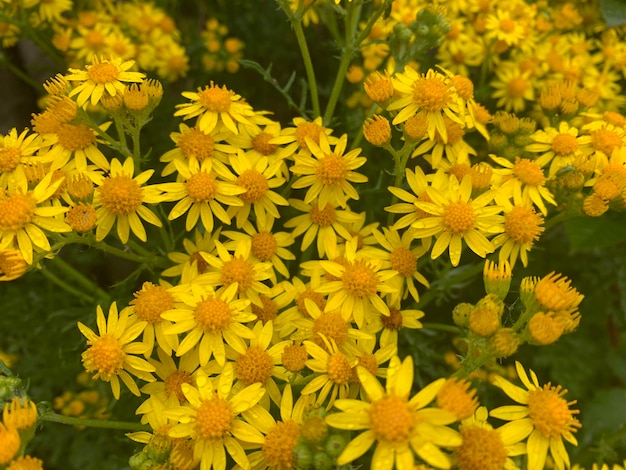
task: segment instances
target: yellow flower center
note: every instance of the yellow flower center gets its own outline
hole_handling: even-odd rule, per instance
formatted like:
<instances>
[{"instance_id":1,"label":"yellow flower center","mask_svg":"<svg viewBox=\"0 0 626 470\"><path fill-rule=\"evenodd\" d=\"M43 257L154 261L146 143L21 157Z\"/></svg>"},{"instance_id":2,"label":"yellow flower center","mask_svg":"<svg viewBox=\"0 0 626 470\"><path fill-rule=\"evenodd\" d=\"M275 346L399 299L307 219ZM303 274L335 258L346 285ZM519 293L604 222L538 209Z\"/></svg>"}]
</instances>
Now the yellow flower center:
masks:
<instances>
[{"instance_id":1,"label":"yellow flower center","mask_svg":"<svg viewBox=\"0 0 626 470\"><path fill-rule=\"evenodd\" d=\"M514 206L510 212L505 217L504 229L506 234L514 241L519 244L526 244L531 243L539 238L539 235L543 232L544 228L542 227L543 219L540 214L537 214L532 208L524 206Z\"/></svg>"},{"instance_id":2,"label":"yellow flower center","mask_svg":"<svg viewBox=\"0 0 626 470\"><path fill-rule=\"evenodd\" d=\"M221 88L214 85L207 87L198 93L198 103L210 112L220 113L229 111L231 104L231 100L232 92L224 86Z\"/></svg>"},{"instance_id":3,"label":"yellow flower center","mask_svg":"<svg viewBox=\"0 0 626 470\"><path fill-rule=\"evenodd\" d=\"M328 312L321 315L316 319L314 321L312 329L313 335L313 340L319 345L323 347L324 343L320 335L322 334L327 338L333 339L338 346L342 344L346 340L348 331L348 325L339 312Z\"/></svg>"},{"instance_id":4,"label":"yellow flower center","mask_svg":"<svg viewBox=\"0 0 626 470\"><path fill-rule=\"evenodd\" d=\"M273 154L277 150L278 146L277 144L273 144L268 142L274 137L270 134L265 132L261 132L261 133L252 138L252 143L253 149L263 155L267 156Z\"/></svg>"},{"instance_id":5,"label":"yellow flower center","mask_svg":"<svg viewBox=\"0 0 626 470\"><path fill-rule=\"evenodd\" d=\"M218 181L213 173L200 172L191 175L187 181L186 184L187 191L192 201L198 203L207 202L215 198L218 190Z\"/></svg>"},{"instance_id":6,"label":"yellow flower center","mask_svg":"<svg viewBox=\"0 0 626 470\"><path fill-rule=\"evenodd\" d=\"M456 456L459 470L503 470L507 457L507 452L500 436L498 432L492 429L488 429L477 426L467 425L462 425L459 430L463 440L462 446L453 449Z\"/></svg>"},{"instance_id":7,"label":"yellow flower center","mask_svg":"<svg viewBox=\"0 0 626 470\"><path fill-rule=\"evenodd\" d=\"M214 140L211 135L207 134L196 128L192 128L181 134L176 145L179 147L183 156L188 159L195 158L200 161L202 161L213 156L214 148Z\"/></svg>"},{"instance_id":8,"label":"yellow flower center","mask_svg":"<svg viewBox=\"0 0 626 470\"><path fill-rule=\"evenodd\" d=\"M231 321L231 309L227 302L221 299L213 297L207 297L199 302L194 309L194 317L199 326L206 332L211 332L218 333L227 328Z\"/></svg>"},{"instance_id":9,"label":"yellow flower center","mask_svg":"<svg viewBox=\"0 0 626 470\"><path fill-rule=\"evenodd\" d=\"M388 100L393 96L394 92L392 80L388 77L383 76L379 72L375 72L367 77L364 84L365 91L369 98L376 103L382 103Z\"/></svg>"},{"instance_id":10,"label":"yellow flower center","mask_svg":"<svg viewBox=\"0 0 626 470\"><path fill-rule=\"evenodd\" d=\"M89 204L79 203L68 210L65 216L66 223L75 231L79 233L85 233L91 231L96 224L97 218L96 210Z\"/></svg>"},{"instance_id":11,"label":"yellow flower center","mask_svg":"<svg viewBox=\"0 0 626 470\"><path fill-rule=\"evenodd\" d=\"M537 312L529 321L527 327L529 333L533 340L541 345L546 345L554 343L561 337L564 332L565 324L565 318L542 312Z\"/></svg>"},{"instance_id":12,"label":"yellow flower center","mask_svg":"<svg viewBox=\"0 0 626 470\"><path fill-rule=\"evenodd\" d=\"M554 138L551 146L555 153L559 155L569 155L575 152L579 147L578 142L575 136L567 133L563 134L557 134Z\"/></svg>"},{"instance_id":13,"label":"yellow flower center","mask_svg":"<svg viewBox=\"0 0 626 470\"><path fill-rule=\"evenodd\" d=\"M19 162L20 158L20 152L18 149L11 147L7 147L3 148L0 148L0 172L4 172L7 173L13 171L17 166Z\"/></svg>"},{"instance_id":14,"label":"yellow flower center","mask_svg":"<svg viewBox=\"0 0 626 470\"><path fill-rule=\"evenodd\" d=\"M176 370L165 378L164 383L166 393L168 397L175 395L181 405L186 402L186 398L182 390L182 384L186 383L191 385L193 382L191 377L189 373L180 370Z\"/></svg>"},{"instance_id":15,"label":"yellow flower center","mask_svg":"<svg viewBox=\"0 0 626 470\"><path fill-rule=\"evenodd\" d=\"M235 370L238 378L246 385L250 385L257 382L264 383L270 378L274 365L273 361L269 353L258 346L250 346L246 352L238 357L235 364Z\"/></svg>"},{"instance_id":16,"label":"yellow flower center","mask_svg":"<svg viewBox=\"0 0 626 470\"><path fill-rule=\"evenodd\" d=\"M330 379L336 384L341 385L349 382L351 375L351 366L349 361L344 354L338 352L330 355L327 364L327 372Z\"/></svg>"},{"instance_id":17,"label":"yellow flower center","mask_svg":"<svg viewBox=\"0 0 626 470\"><path fill-rule=\"evenodd\" d=\"M118 79L119 74L119 70L117 66L111 63L103 62L105 63L95 63L87 68L87 75L91 81L97 84L109 83Z\"/></svg>"},{"instance_id":18,"label":"yellow flower center","mask_svg":"<svg viewBox=\"0 0 626 470\"><path fill-rule=\"evenodd\" d=\"M278 307L276 303L270 298L265 295L261 294L259 298L262 304L262 307L255 304L251 304L252 313L257 316L257 320L262 322L264 324L275 319L277 315L278 311Z\"/></svg>"},{"instance_id":19,"label":"yellow flower center","mask_svg":"<svg viewBox=\"0 0 626 470\"><path fill-rule=\"evenodd\" d=\"M105 37L103 33L97 30L90 30L85 36L85 40L87 48L93 51L97 51L103 48L105 44ZM105 65L104 63L99 65ZM91 79L91 75L89 78ZM89 70L88 73L89 76Z\"/></svg>"},{"instance_id":20,"label":"yellow flower center","mask_svg":"<svg viewBox=\"0 0 626 470\"><path fill-rule=\"evenodd\" d=\"M584 297L575 289L570 287L571 281L567 278L553 272L539 280L534 289L534 295L538 302L547 310L555 311L573 308L577 307Z\"/></svg>"},{"instance_id":21,"label":"yellow flower center","mask_svg":"<svg viewBox=\"0 0 626 470\"><path fill-rule=\"evenodd\" d=\"M613 125L622 127L626 125L626 117L617 112L611 111L605 111L602 116L603 119Z\"/></svg>"},{"instance_id":22,"label":"yellow flower center","mask_svg":"<svg viewBox=\"0 0 626 470\"><path fill-rule=\"evenodd\" d=\"M470 230L474 227L474 222L476 217L472 208L467 202L451 202L445 212L443 218L443 224L445 229L454 234L463 234Z\"/></svg>"},{"instance_id":23,"label":"yellow flower center","mask_svg":"<svg viewBox=\"0 0 626 470\"><path fill-rule=\"evenodd\" d=\"M76 200L83 200L87 198L92 195L94 188L93 182L83 175L78 176L74 175L74 176L66 180L67 186L67 190L71 197Z\"/></svg>"},{"instance_id":24,"label":"yellow flower center","mask_svg":"<svg viewBox=\"0 0 626 470\"><path fill-rule=\"evenodd\" d=\"M153 284L150 282L145 282L141 290L133 294L135 298L130 303L134 308L135 313L139 319L147 321L149 323L154 324L161 321L161 313L173 308L174 302L174 298L172 294L168 292L167 287Z\"/></svg>"},{"instance_id":25,"label":"yellow flower center","mask_svg":"<svg viewBox=\"0 0 626 470\"><path fill-rule=\"evenodd\" d=\"M435 141L441 145L453 145L461 141L465 133L460 124L452 120L446 116L444 116L443 119L446 130L447 136L447 140L443 139L443 138L437 129L435 133Z\"/></svg>"},{"instance_id":26,"label":"yellow flower center","mask_svg":"<svg viewBox=\"0 0 626 470\"><path fill-rule=\"evenodd\" d=\"M446 107L451 98L450 89L443 81L437 78L422 78L417 80L413 84L413 102L419 107L431 112L440 111Z\"/></svg>"},{"instance_id":27,"label":"yellow flower center","mask_svg":"<svg viewBox=\"0 0 626 470\"><path fill-rule=\"evenodd\" d=\"M553 387L549 384L545 384L543 388L536 389L529 392L528 403L529 415L535 428L546 438L559 438L565 434L572 431L578 424L573 415L578 410L570 410L568 402L562 397L567 391L559 386Z\"/></svg>"},{"instance_id":28,"label":"yellow flower center","mask_svg":"<svg viewBox=\"0 0 626 470\"><path fill-rule=\"evenodd\" d=\"M128 110L133 111L142 111L148 106L149 102L149 97L144 87L140 88L137 83L133 83L127 87L124 92L123 99L124 104Z\"/></svg>"},{"instance_id":29,"label":"yellow flower center","mask_svg":"<svg viewBox=\"0 0 626 470\"><path fill-rule=\"evenodd\" d=\"M369 353L365 353L359 357L358 365L363 367L374 376L378 374L378 363L375 356ZM356 366L352 368L351 383L361 384L360 380L358 376L357 368Z\"/></svg>"},{"instance_id":30,"label":"yellow flower center","mask_svg":"<svg viewBox=\"0 0 626 470\"><path fill-rule=\"evenodd\" d=\"M276 239L271 233L267 232L260 232L252 236L252 248L251 246L252 253L262 261L268 261L271 257L275 255L277 250L278 245Z\"/></svg>"},{"instance_id":31,"label":"yellow flower center","mask_svg":"<svg viewBox=\"0 0 626 470\"><path fill-rule=\"evenodd\" d=\"M66 124L61 124L56 131L59 145L67 150L74 151L84 149L94 144L96 140L94 133L89 127L83 124L76 125Z\"/></svg>"},{"instance_id":32,"label":"yellow flower center","mask_svg":"<svg viewBox=\"0 0 626 470\"><path fill-rule=\"evenodd\" d=\"M499 23L499 24L501 31L508 33L513 32L515 28L515 23L512 19L508 18L502 18Z\"/></svg>"},{"instance_id":33,"label":"yellow flower center","mask_svg":"<svg viewBox=\"0 0 626 470\"><path fill-rule=\"evenodd\" d=\"M205 439L221 439L229 433L234 416L229 402L222 398L216 396L207 400L203 400L200 406L197 410L195 428L200 438Z\"/></svg>"},{"instance_id":34,"label":"yellow flower center","mask_svg":"<svg viewBox=\"0 0 626 470\"><path fill-rule=\"evenodd\" d=\"M417 261L417 257L410 249L400 246L402 247L395 248L390 254L391 269L398 271L399 274L404 277L411 277L416 271Z\"/></svg>"},{"instance_id":35,"label":"yellow flower center","mask_svg":"<svg viewBox=\"0 0 626 470\"><path fill-rule=\"evenodd\" d=\"M522 77L515 77L508 82L506 87L509 97L514 98L522 98L524 95L528 86L528 83L526 79Z\"/></svg>"},{"instance_id":36,"label":"yellow flower center","mask_svg":"<svg viewBox=\"0 0 626 470\"><path fill-rule=\"evenodd\" d=\"M542 186L546 179L543 170L534 162L530 160L516 157L514 165L512 169L512 174L525 185L530 186Z\"/></svg>"},{"instance_id":37,"label":"yellow flower center","mask_svg":"<svg viewBox=\"0 0 626 470\"><path fill-rule=\"evenodd\" d=\"M323 185L332 186L340 185L346 176L347 170L346 166L341 156L334 154L327 154L322 158L320 160L316 172L316 176Z\"/></svg>"},{"instance_id":38,"label":"yellow flower center","mask_svg":"<svg viewBox=\"0 0 626 470\"><path fill-rule=\"evenodd\" d=\"M448 169L448 173L456 177L456 178L460 183L465 175L472 174L471 167L466 164L459 163L452 166Z\"/></svg>"},{"instance_id":39,"label":"yellow flower center","mask_svg":"<svg viewBox=\"0 0 626 470\"><path fill-rule=\"evenodd\" d=\"M238 293L244 292L250 288L254 281L254 266L241 256L237 256L228 261L224 262L222 269L221 284L225 286L228 286L236 282L238 283Z\"/></svg>"},{"instance_id":40,"label":"yellow flower center","mask_svg":"<svg viewBox=\"0 0 626 470\"><path fill-rule=\"evenodd\" d=\"M363 135L367 141L376 146L384 146L391 138L391 128L388 120L380 115L374 115L373 118L368 118L363 126Z\"/></svg>"},{"instance_id":41,"label":"yellow flower center","mask_svg":"<svg viewBox=\"0 0 626 470\"><path fill-rule=\"evenodd\" d=\"M281 356L281 362L284 367L291 372L296 372L300 371L305 368L305 363L307 359L307 353L306 348L302 345L296 344L292 344L285 347Z\"/></svg>"},{"instance_id":42,"label":"yellow flower center","mask_svg":"<svg viewBox=\"0 0 626 470\"><path fill-rule=\"evenodd\" d=\"M374 432L378 440L400 443L407 442L415 423L415 419L407 402L401 398L396 396L388 396L379 399L372 402L370 410L371 428Z\"/></svg>"},{"instance_id":43,"label":"yellow flower center","mask_svg":"<svg viewBox=\"0 0 626 470\"><path fill-rule=\"evenodd\" d=\"M342 278L343 287L349 295L360 298L368 297L376 294L379 281L378 277L371 265L364 260L357 260L347 265Z\"/></svg>"},{"instance_id":44,"label":"yellow flower center","mask_svg":"<svg viewBox=\"0 0 626 470\"><path fill-rule=\"evenodd\" d=\"M31 222L36 208L36 201L30 193L24 194L14 194L4 198L3 199L0 192L0 232L17 231L22 229Z\"/></svg>"},{"instance_id":45,"label":"yellow flower center","mask_svg":"<svg viewBox=\"0 0 626 470\"><path fill-rule=\"evenodd\" d=\"M7 428L0 422L0 442L2 442L2 446L0 446L0 465L6 465L16 456L21 446L21 440L17 429L11 427Z\"/></svg>"},{"instance_id":46,"label":"yellow flower center","mask_svg":"<svg viewBox=\"0 0 626 470\"><path fill-rule=\"evenodd\" d=\"M335 210L330 204L326 204L323 209L320 210L318 204L314 203L310 209L309 216L313 223L321 227L327 227L333 224L336 219L336 215Z\"/></svg>"},{"instance_id":47,"label":"yellow flower center","mask_svg":"<svg viewBox=\"0 0 626 470\"><path fill-rule=\"evenodd\" d=\"M457 416L457 420L461 421L473 415L478 406L478 400L476 396L476 390L470 389L471 383L465 380L448 379L438 393L436 398L438 407L451 412Z\"/></svg>"},{"instance_id":48,"label":"yellow flower center","mask_svg":"<svg viewBox=\"0 0 626 470\"><path fill-rule=\"evenodd\" d=\"M404 124L404 132L410 139L415 140L420 140L426 136L428 128L428 123L427 114L424 112L420 112L415 115L409 118Z\"/></svg>"},{"instance_id":49,"label":"yellow flower center","mask_svg":"<svg viewBox=\"0 0 626 470\"><path fill-rule=\"evenodd\" d=\"M300 425L291 419L284 422L278 422L270 431L265 438L262 450L264 455L265 461L270 468L281 470L293 468L293 449L297 442L300 435Z\"/></svg>"},{"instance_id":50,"label":"yellow flower center","mask_svg":"<svg viewBox=\"0 0 626 470\"><path fill-rule=\"evenodd\" d=\"M106 178L98 189L101 199L102 205L109 211L116 215L127 215L136 211L142 203L142 189L136 181L125 175L121 175Z\"/></svg>"},{"instance_id":51,"label":"yellow flower center","mask_svg":"<svg viewBox=\"0 0 626 470\"><path fill-rule=\"evenodd\" d=\"M42 135L56 133L61 125L61 121L54 115L49 111L45 111L42 113L34 115L31 121L32 126L34 131Z\"/></svg>"},{"instance_id":52,"label":"yellow flower center","mask_svg":"<svg viewBox=\"0 0 626 470\"><path fill-rule=\"evenodd\" d=\"M254 169L247 169L237 178L237 185L246 189L246 192L240 195L241 199L248 203L253 204L262 200L268 191L269 185L266 177L258 171Z\"/></svg>"},{"instance_id":53,"label":"yellow flower center","mask_svg":"<svg viewBox=\"0 0 626 470\"><path fill-rule=\"evenodd\" d=\"M326 300L324 296L320 293L309 290L297 295L296 301L297 309L301 314L310 315L306 308L305 303L305 299L309 299L313 301L322 312L326 304Z\"/></svg>"},{"instance_id":54,"label":"yellow flower center","mask_svg":"<svg viewBox=\"0 0 626 470\"><path fill-rule=\"evenodd\" d=\"M323 128L315 122L302 122L296 127L295 134L296 140L302 148L308 149L305 138L308 137L313 140L314 143L319 144L320 135L323 131Z\"/></svg>"},{"instance_id":55,"label":"yellow flower center","mask_svg":"<svg viewBox=\"0 0 626 470\"><path fill-rule=\"evenodd\" d=\"M610 130L604 129L600 129L592 132L591 133L593 149L602 152L606 155L610 156L615 148L621 148L623 145L623 141L621 137L616 133Z\"/></svg>"},{"instance_id":56,"label":"yellow flower center","mask_svg":"<svg viewBox=\"0 0 626 470\"><path fill-rule=\"evenodd\" d=\"M109 380L112 376L117 375L119 371L123 369L126 355L118 339L109 334L106 334L90 342L90 346L83 354L83 359L87 372L97 371L97 377L101 377L105 380Z\"/></svg>"},{"instance_id":57,"label":"yellow flower center","mask_svg":"<svg viewBox=\"0 0 626 470\"><path fill-rule=\"evenodd\" d=\"M380 314L380 318L385 329L394 330L399 330L403 325L403 321L401 313L399 309L393 308L389 308L390 313L389 316L384 315Z\"/></svg>"},{"instance_id":58,"label":"yellow flower center","mask_svg":"<svg viewBox=\"0 0 626 470\"><path fill-rule=\"evenodd\" d=\"M455 75L451 80L452 85L454 86L459 96L466 100L472 99L474 90L473 82L469 78L459 75Z\"/></svg>"},{"instance_id":59,"label":"yellow flower center","mask_svg":"<svg viewBox=\"0 0 626 470\"><path fill-rule=\"evenodd\" d=\"M585 198L583 201L583 211L585 215L592 217L598 217L605 213L609 209L607 201L597 194L593 193Z\"/></svg>"}]
</instances>

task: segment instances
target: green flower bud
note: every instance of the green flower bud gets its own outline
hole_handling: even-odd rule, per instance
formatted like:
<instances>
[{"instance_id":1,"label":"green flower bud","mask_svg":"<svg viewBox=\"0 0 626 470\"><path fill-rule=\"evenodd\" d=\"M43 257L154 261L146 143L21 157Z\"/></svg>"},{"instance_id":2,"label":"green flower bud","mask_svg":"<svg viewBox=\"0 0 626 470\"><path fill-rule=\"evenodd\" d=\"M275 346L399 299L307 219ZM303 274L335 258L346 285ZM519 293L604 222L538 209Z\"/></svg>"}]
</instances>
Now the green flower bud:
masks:
<instances>
[{"instance_id":1,"label":"green flower bud","mask_svg":"<svg viewBox=\"0 0 626 470\"><path fill-rule=\"evenodd\" d=\"M325 450L326 454L334 458L338 457L344 449L348 443L349 439L347 435L343 434L333 434L329 436L326 442L325 446Z\"/></svg>"},{"instance_id":2,"label":"green flower bud","mask_svg":"<svg viewBox=\"0 0 626 470\"><path fill-rule=\"evenodd\" d=\"M317 451L313 456L313 465L315 470L330 470L334 465L333 459L324 452L322 451Z\"/></svg>"},{"instance_id":3,"label":"green flower bud","mask_svg":"<svg viewBox=\"0 0 626 470\"><path fill-rule=\"evenodd\" d=\"M169 456L172 446L172 441L170 437L166 435L160 434L155 434L150 440L146 448L146 452L148 457L156 462L165 462Z\"/></svg>"},{"instance_id":4,"label":"green flower bud","mask_svg":"<svg viewBox=\"0 0 626 470\"><path fill-rule=\"evenodd\" d=\"M454 307L452 314L454 323L460 327L468 327L469 316L474 307L472 304L466 303L461 303Z\"/></svg>"},{"instance_id":5,"label":"green flower bud","mask_svg":"<svg viewBox=\"0 0 626 470\"><path fill-rule=\"evenodd\" d=\"M302 470L307 470L311 468L313 464L313 454L309 446L300 440L293 448L293 457L295 468Z\"/></svg>"}]
</instances>

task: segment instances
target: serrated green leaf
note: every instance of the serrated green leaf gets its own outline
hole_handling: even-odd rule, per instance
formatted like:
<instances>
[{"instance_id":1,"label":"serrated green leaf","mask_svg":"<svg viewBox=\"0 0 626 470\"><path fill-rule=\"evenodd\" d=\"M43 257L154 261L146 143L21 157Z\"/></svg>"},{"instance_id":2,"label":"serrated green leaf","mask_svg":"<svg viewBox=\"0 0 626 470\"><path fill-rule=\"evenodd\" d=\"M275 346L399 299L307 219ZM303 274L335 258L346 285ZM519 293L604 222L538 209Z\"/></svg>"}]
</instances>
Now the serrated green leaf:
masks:
<instances>
[{"instance_id":1,"label":"serrated green leaf","mask_svg":"<svg viewBox=\"0 0 626 470\"><path fill-rule=\"evenodd\" d=\"M620 242L626 241L626 214L622 213L611 213L598 218L582 217L578 217L567 220L564 224L570 244L571 253L586 252L599 248L603 248L615 245Z\"/></svg>"},{"instance_id":2,"label":"serrated green leaf","mask_svg":"<svg viewBox=\"0 0 626 470\"><path fill-rule=\"evenodd\" d=\"M600 0L600 6L603 17L608 27L620 26L626 24L626 0Z\"/></svg>"}]
</instances>

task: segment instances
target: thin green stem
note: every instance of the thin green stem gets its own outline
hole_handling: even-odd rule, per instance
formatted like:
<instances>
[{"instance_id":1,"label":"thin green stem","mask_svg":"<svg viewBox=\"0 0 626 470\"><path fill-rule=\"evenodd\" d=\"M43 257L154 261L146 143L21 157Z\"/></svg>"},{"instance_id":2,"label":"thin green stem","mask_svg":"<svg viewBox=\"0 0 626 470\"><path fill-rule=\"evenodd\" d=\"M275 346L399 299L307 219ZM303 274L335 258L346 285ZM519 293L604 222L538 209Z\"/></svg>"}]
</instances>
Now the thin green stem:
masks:
<instances>
[{"instance_id":1,"label":"thin green stem","mask_svg":"<svg viewBox=\"0 0 626 470\"><path fill-rule=\"evenodd\" d=\"M85 419L65 416L52 412L46 412L40 416L42 421L52 422L70 425L98 428L114 429L126 431L149 431L151 427L139 423L91 419Z\"/></svg>"},{"instance_id":2,"label":"thin green stem","mask_svg":"<svg viewBox=\"0 0 626 470\"><path fill-rule=\"evenodd\" d=\"M291 15L290 19L292 23L305 68L310 91L313 110L313 115L316 117L320 115L320 108L319 97L315 73L308 46L302 24L302 17L299 15Z\"/></svg>"},{"instance_id":3,"label":"thin green stem","mask_svg":"<svg viewBox=\"0 0 626 470\"><path fill-rule=\"evenodd\" d=\"M90 303L92 303L97 299L92 296L85 293L79 289L71 285L67 282L61 279L54 273L47 269L42 269L41 272L47 279L55 284L70 294L80 299Z\"/></svg>"},{"instance_id":4,"label":"thin green stem","mask_svg":"<svg viewBox=\"0 0 626 470\"><path fill-rule=\"evenodd\" d=\"M42 92L43 88L42 84L35 80L14 64L9 60L4 53L0 51L0 63L4 66L10 71L24 82L29 85L38 92Z\"/></svg>"},{"instance_id":5,"label":"thin green stem","mask_svg":"<svg viewBox=\"0 0 626 470\"><path fill-rule=\"evenodd\" d=\"M422 328L425 329L435 330L448 332L456 334L459 334L460 332L459 328L455 326L451 325L436 323L423 323Z\"/></svg>"},{"instance_id":6,"label":"thin green stem","mask_svg":"<svg viewBox=\"0 0 626 470\"><path fill-rule=\"evenodd\" d=\"M95 297L105 299L109 297L108 293L86 277L85 275L76 269L59 256L55 256L50 262L50 264L59 270L65 276L72 279L85 289L85 292L92 293Z\"/></svg>"},{"instance_id":7,"label":"thin green stem","mask_svg":"<svg viewBox=\"0 0 626 470\"><path fill-rule=\"evenodd\" d=\"M142 126L137 124L132 128L131 138L133 143L133 151L132 155L134 166L135 175L141 172L142 163L142 159L140 147L140 134Z\"/></svg>"}]
</instances>

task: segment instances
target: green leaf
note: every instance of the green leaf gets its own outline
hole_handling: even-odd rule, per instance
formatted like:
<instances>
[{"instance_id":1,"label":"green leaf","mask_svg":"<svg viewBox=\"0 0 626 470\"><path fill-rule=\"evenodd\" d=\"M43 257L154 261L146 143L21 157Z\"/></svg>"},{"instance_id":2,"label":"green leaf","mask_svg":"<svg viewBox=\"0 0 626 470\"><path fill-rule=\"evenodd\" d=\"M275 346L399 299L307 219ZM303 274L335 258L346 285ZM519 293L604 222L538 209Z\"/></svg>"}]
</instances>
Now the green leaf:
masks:
<instances>
[{"instance_id":1,"label":"green leaf","mask_svg":"<svg viewBox=\"0 0 626 470\"><path fill-rule=\"evenodd\" d=\"M584 417L583 424L587 433L596 434L603 432L614 433L619 431L624 425L624 416L626 416L626 389L620 388L610 388L601 390L597 393L591 402L587 404L584 410Z\"/></svg>"},{"instance_id":2,"label":"green leaf","mask_svg":"<svg viewBox=\"0 0 626 470\"><path fill-rule=\"evenodd\" d=\"M570 243L570 249L572 253L581 252L587 252L599 248L609 247L626 240L626 213L618 213L612 212L598 218L584 217L578 217L566 220L564 224Z\"/></svg>"},{"instance_id":3,"label":"green leaf","mask_svg":"<svg viewBox=\"0 0 626 470\"><path fill-rule=\"evenodd\" d=\"M600 0L600 6L603 17L608 27L620 26L626 24L626 0Z\"/></svg>"}]
</instances>

